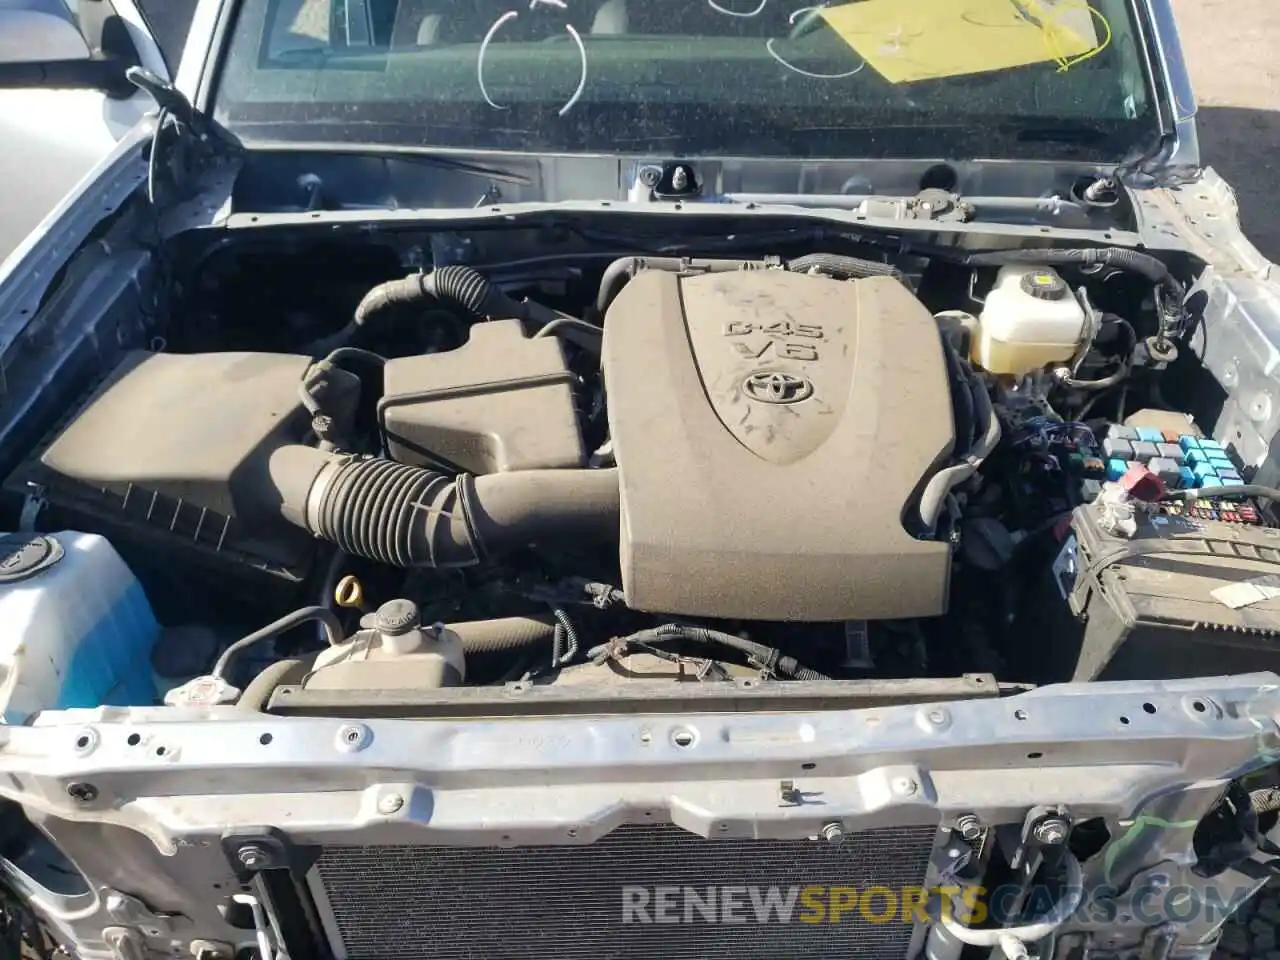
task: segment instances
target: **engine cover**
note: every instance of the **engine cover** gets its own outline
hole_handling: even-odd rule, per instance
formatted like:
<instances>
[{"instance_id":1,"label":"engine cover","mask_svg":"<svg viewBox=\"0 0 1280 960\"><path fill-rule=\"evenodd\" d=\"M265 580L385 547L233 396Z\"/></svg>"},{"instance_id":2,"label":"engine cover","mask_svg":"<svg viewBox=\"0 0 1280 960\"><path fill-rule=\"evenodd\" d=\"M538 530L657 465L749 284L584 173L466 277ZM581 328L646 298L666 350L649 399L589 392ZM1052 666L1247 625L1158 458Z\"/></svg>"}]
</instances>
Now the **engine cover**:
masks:
<instances>
[{"instance_id":1,"label":"engine cover","mask_svg":"<svg viewBox=\"0 0 1280 960\"><path fill-rule=\"evenodd\" d=\"M951 549L945 543L913 538L902 523L923 484L950 456L955 438L948 376L936 323L925 307L900 283L887 277L845 282L773 270L687 276L655 271L640 273L618 294L606 318L602 361L613 445L621 480L621 573L629 606L644 611L734 619L789 620L887 619L941 614L947 606Z\"/></svg>"}]
</instances>

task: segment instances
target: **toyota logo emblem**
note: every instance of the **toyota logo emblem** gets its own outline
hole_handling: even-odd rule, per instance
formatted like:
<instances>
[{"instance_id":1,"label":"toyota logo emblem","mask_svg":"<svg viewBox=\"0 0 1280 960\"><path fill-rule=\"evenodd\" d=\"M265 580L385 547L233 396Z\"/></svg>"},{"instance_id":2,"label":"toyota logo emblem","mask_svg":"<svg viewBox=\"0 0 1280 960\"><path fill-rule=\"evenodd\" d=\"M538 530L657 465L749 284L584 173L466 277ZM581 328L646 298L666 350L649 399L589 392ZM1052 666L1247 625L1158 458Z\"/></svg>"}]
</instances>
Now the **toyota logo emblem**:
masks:
<instances>
[{"instance_id":1,"label":"toyota logo emblem","mask_svg":"<svg viewBox=\"0 0 1280 960\"><path fill-rule=\"evenodd\" d=\"M813 384L805 377L782 372L758 372L750 375L743 381L742 388L744 394L749 398L760 402L774 404L789 404L799 402L811 396L813 392Z\"/></svg>"}]
</instances>

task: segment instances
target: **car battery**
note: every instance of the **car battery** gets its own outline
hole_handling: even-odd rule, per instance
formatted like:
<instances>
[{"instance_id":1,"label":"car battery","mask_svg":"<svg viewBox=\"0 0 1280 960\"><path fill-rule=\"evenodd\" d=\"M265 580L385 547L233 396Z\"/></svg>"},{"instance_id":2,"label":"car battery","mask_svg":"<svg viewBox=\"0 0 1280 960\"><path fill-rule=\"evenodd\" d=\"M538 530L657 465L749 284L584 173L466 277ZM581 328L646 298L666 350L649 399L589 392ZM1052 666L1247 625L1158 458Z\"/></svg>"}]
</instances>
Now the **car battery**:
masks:
<instances>
[{"instance_id":1,"label":"car battery","mask_svg":"<svg viewBox=\"0 0 1280 960\"><path fill-rule=\"evenodd\" d=\"M1100 525L1101 509L1092 504L1075 509L1047 578L1016 625L1020 635L1046 637L1052 649L1040 652L1054 680L1166 679L1280 670L1280 530L1260 524L1252 502L1221 499L1187 504L1138 505L1137 532L1131 537L1116 536Z\"/></svg>"}]
</instances>

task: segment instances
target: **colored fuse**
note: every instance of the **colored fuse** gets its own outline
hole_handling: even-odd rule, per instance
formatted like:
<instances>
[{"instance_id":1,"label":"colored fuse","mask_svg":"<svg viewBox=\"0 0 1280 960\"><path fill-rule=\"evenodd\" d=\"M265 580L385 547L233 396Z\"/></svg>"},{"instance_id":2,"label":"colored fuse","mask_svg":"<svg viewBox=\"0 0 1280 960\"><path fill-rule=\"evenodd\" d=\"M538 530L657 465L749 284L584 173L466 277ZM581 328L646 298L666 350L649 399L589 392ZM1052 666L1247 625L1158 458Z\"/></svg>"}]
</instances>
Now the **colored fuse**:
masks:
<instances>
[{"instance_id":1,"label":"colored fuse","mask_svg":"<svg viewBox=\"0 0 1280 960\"><path fill-rule=\"evenodd\" d=\"M1107 461L1106 469L1107 479L1112 481L1119 480L1127 471L1129 467L1129 463L1126 459L1112 458Z\"/></svg>"},{"instance_id":2,"label":"colored fuse","mask_svg":"<svg viewBox=\"0 0 1280 960\"><path fill-rule=\"evenodd\" d=\"M1155 443L1159 443L1163 442L1163 432L1158 429L1146 427L1137 428L1138 439L1145 442Z\"/></svg>"},{"instance_id":3,"label":"colored fuse","mask_svg":"<svg viewBox=\"0 0 1280 960\"><path fill-rule=\"evenodd\" d=\"M1132 457L1134 451L1132 443L1127 440L1120 438L1107 437L1102 447L1107 458L1128 459Z\"/></svg>"},{"instance_id":4,"label":"colored fuse","mask_svg":"<svg viewBox=\"0 0 1280 960\"><path fill-rule=\"evenodd\" d=\"M1156 458L1158 455L1158 450L1155 444L1147 441L1140 440L1132 444L1133 458L1142 462L1146 462Z\"/></svg>"},{"instance_id":5,"label":"colored fuse","mask_svg":"<svg viewBox=\"0 0 1280 960\"><path fill-rule=\"evenodd\" d=\"M1179 486L1183 488L1192 488L1195 484L1195 475L1189 466L1181 466L1179 473Z\"/></svg>"},{"instance_id":6,"label":"colored fuse","mask_svg":"<svg viewBox=\"0 0 1280 960\"><path fill-rule=\"evenodd\" d=\"M1206 481L1213 480L1220 485L1216 472L1206 466L1196 465L1194 472L1196 485L1202 487L1211 485Z\"/></svg>"},{"instance_id":7,"label":"colored fuse","mask_svg":"<svg viewBox=\"0 0 1280 960\"><path fill-rule=\"evenodd\" d=\"M1203 465L1207 465L1215 458L1208 452L1198 448L1194 448L1186 452L1186 461L1196 468Z\"/></svg>"},{"instance_id":8,"label":"colored fuse","mask_svg":"<svg viewBox=\"0 0 1280 960\"><path fill-rule=\"evenodd\" d=\"M1139 430L1134 428L1118 424L1114 424L1108 427L1107 434L1108 439L1122 440L1131 442L1139 439Z\"/></svg>"},{"instance_id":9,"label":"colored fuse","mask_svg":"<svg viewBox=\"0 0 1280 960\"><path fill-rule=\"evenodd\" d=\"M1234 484L1242 484L1242 479L1238 473L1234 470L1218 470L1218 477L1225 483Z\"/></svg>"},{"instance_id":10,"label":"colored fuse","mask_svg":"<svg viewBox=\"0 0 1280 960\"><path fill-rule=\"evenodd\" d=\"M1214 502L1207 499L1201 499L1196 501L1196 507L1201 510L1212 510L1214 506Z\"/></svg>"},{"instance_id":11,"label":"colored fuse","mask_svg":"<svg viewBox=\"0 0 1280 960\"><path fill-rule=\"evenodd\" d=\"M1184 435L1179 438L1178 442L1182 449L1189 454L1192 451L1200 448L1199 442L1197 437L1188 435Z\"/></svg>"},{"instance_id":12,"label":"colored fuse","mask_svg":"<svg viewBox=\"0 0 1280 960\"><path fill-rule=\"evenodd\" d=\"M1171 459L1180 465L1185 461L1185 453L1178 444L1174 443L1161 442L1157 444L1158 456L1167 459Z\"/></svg>"},{"instance_id":13,"label":"colored fuse","mask_svg":"<svg viewBox=\"0 0 1280 960\"><path fill-rule=\"evenodd\" d=\"M1205 476L1199 482L1202 487L1207 488L1222 487L1223 485L1222 481L1217 476Z\"/></svg>"},{"instance_id":14,"label":"colored fuse","mask_svg":"<svg viewBox=\"0 0 1280 960\"><path fill-rule=\"evenodd\" d=\"M1146 465L1150 471L1156 474L1167 487L1176 486L1180 478L1180 468L1177 462L1169 458L1155 457Z\"/></svg>"},{"instance_id":15,"label":"colored fuse","mask_svg":"<svg viewBox=\"0 0 1280 960\"><path fill-rule=\"evenodd\" d=\"M1200 438L1199 445L1203 450L1217 452L1225 454L1225 449L1218 441L1208 438Z\"/></svg>"},{"instance_id":16,"label":"colored fuse","mask_svg":"<svg viewBox=\"0 0 1280 960\"><path fill-rule=\"evenodd\" d=\"M1208 464L1216 471L1220 473L1224 470L1230 470L1234 471L1235 467L1234 463L1229 459L1215 455L1210 457Z\"/></svg>"},{"instance_id":17,"label":"colored fuse","mask_svg":"<svg viewBox=\"0 0 1280 960\"><path fill-rule=\"evenodd\" d=\"M1166 442L1174 445L1178 445L1182 435L1175 431L1165 430L1167 431L1163 431L1163 438Z\"/></svg>"}]
</instances>

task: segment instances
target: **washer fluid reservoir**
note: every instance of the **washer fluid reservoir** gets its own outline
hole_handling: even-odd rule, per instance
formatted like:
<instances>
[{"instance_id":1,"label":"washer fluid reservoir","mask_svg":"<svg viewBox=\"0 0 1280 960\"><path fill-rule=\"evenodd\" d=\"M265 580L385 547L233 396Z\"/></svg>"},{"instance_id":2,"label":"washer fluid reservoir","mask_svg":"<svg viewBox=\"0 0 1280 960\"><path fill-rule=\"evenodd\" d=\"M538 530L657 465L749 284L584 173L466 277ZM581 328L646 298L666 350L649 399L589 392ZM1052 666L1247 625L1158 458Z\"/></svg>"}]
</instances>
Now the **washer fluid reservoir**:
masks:
<instances>
[{"instance_id":1,"label":"washer fluid reservoir","mask_svg":"<svg viewBox=\"0 0 1280 960\"><path fill-rule=\"evenodd\" d=\"M992 374L1018 376L1071 360L1085 336L1087 315L1068 285L1055 270L1045 267L1010 265L1000 268L995 285L988 294L980 316L978 334L973 341L973 361Z\"/></svg>"},{"instance_id":2,"label":"washer fluid reservoir","mask_svg":"<svg viewBox=\"0 0 1280 960\"><path fill-rule=\"evenodd\" d=\"M108 541L100 536L73 532L49 534L0 534L0 706L5 724L21 724L41 710L121 705L153 705L157 699L149 657L160 629L140 584Z\"/></svg>"}]
</instances>

